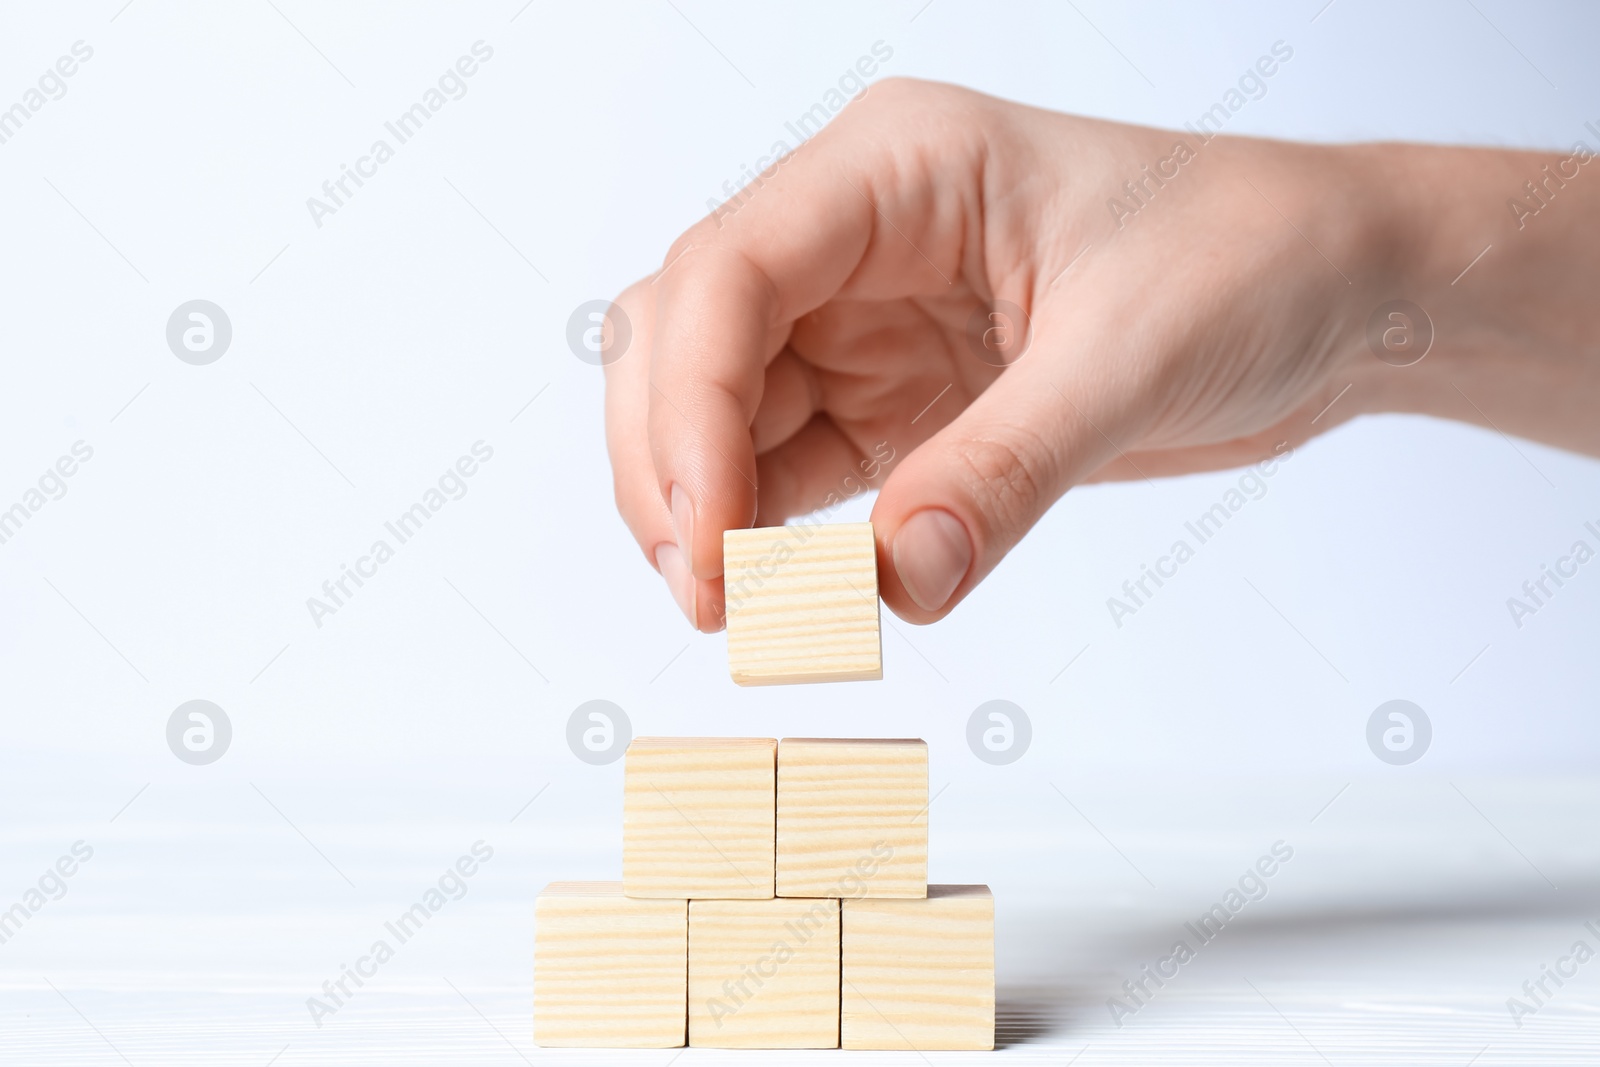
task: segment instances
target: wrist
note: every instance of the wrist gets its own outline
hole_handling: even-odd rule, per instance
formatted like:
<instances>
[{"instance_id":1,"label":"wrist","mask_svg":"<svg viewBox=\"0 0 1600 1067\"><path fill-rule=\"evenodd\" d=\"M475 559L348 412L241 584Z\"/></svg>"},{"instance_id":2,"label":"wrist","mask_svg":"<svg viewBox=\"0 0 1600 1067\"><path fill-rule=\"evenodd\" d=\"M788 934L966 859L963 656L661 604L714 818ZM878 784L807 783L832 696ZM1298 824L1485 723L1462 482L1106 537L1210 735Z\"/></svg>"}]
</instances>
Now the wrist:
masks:
<instances>
[{"instance_id":1,"label":"wrist","mask_svg":"<svg viewBox=\"0 0 1600 1067\"><path fill-rule=\"evenodd\" d=\"M1476 422L1569 447L1594 450L1596 433L1584 416L1600 395L1600 365L1594 354L1600 338L1600 315L1585 290L1600 264L1591 236L1600 228L1600 158L1571 151L1540 153L1382 144L1341 148L1369 203L1363 219L1368 268L1366 317L1352 325L1362 334L1351 365L1361 383L1365 410L1416 412ZM1399 299L1414 304L1394 320L1379 310ZM1404 342L1409 329L1415 349L1395 351L1383 344L1386 329L1391 340Z\"/></svg>"}]
</instances>

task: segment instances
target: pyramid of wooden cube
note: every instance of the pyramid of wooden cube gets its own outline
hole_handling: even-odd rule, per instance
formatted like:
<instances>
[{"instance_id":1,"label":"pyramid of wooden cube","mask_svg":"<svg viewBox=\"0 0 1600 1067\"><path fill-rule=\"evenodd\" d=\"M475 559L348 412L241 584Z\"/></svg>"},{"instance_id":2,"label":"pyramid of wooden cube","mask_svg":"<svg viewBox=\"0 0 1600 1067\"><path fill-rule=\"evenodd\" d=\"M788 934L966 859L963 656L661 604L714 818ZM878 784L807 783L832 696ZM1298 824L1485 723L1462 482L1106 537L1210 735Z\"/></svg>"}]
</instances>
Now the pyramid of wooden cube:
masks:
<instances>
[{"instance_id":1,"label":"pyramid of wooden cube","mask_svg":"<svg viewBox=\"0 0 1600 1067\"><path fill-rule=\"evenodd\" d=\"M774 894L776 741L771 738L637 738L625 753L623 884L628 896L682 898L771 898Z\"/></svg>"},{"instance_id":2,"label":"pyramid of wooden cube","mask_svg":"<svg viewBox=\"0 0 1600 1067\"><path fill-rule=\"evenodd\" d=\"M777 783L777 895L797 897L923 897L927 891L927 810L929 802L927 747L923 740L786 738L779 743Z\"/></svg>"},{"instance_id":3,"label":"pyramid of wooden cube","mask_svg":"<svg viewBox=\"0 0 1600 1067\"><path fill-rule=\"evenodd\" d=\"M882 672L875 542L871 523L822 525L800 525L725 531L723 545L723 569L729 666L733 681L741 685L881 679Z\"/></svg>"},{"instance_id":4,"label":"pyramid of wooden cube","mask_svg":"<svg viewBox=\"0 0 1600 1067\"><path fill-rule=\"evenodd\" d=\"M928 758L924 741L906 739L638 738L626 751L622 883L552 883L536 904L535 1039L544 1046L764 1049L976 1050L994 1047L994 903L986 886L927 885Z\"/></svg>"}]
</instances>

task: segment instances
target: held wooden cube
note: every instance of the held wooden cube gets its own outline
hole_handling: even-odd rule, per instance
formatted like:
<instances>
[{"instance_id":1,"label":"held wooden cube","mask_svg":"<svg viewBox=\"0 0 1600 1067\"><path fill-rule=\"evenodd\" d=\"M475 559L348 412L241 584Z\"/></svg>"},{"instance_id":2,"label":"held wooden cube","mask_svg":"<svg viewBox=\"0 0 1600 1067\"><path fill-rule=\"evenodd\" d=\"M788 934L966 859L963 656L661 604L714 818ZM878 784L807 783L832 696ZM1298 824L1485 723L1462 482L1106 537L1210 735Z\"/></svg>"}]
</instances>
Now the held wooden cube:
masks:
<instances>
[{"instance_id":1,"label":"held wooden cube","mask_svg":"<svg viewBox=\"0 0 1600 1067\"><path fill-rule=\"evenodd\" d=\"M870 523L822 525L801 525L726 531L724 535L724 579L729 666L733 681L741 685L881 679L882 673L875 543Z\"/></svg>"},{"instance_id":2,"label":"held wooden cube","mask_svg":"<svg viewBox=\"0 0 1600 1067\"><path fill-rule=\"evenodd\" d=\"M683 1046L686 1034L687 946L687 901L677 900L645 900L625 898L620 882L555 882L546 887L536 900L534 1003L535 1043L548 1047L602 1047L663 1048Z\"/></svg>"},{"instance_id":3,"label":"held wooden cube","mask_svg":"<svg viewBox=\"0 0 1600 1067\"><path fill-rule=\"evenodd\" d=\"M641 897L771 898L774 894L775 802L775 739L750 738L643 738L634 739L625 755L623 884L627 895Z\"/></svg>"},{"instance_id":4,"label":"held wooden cube","mask_svg":"<svg viewBox=\"0 0 1600 1067\"><path fill-rule=\"evenodd\" d=\"M931 885L925 899L864 899L843 901L842 924L841 1041L845 1049L906 1050L986 1050L994 1048L994 1010L993 897L985 885Z\"/></svg>"},{"instance_id":5,"label":"held wooden cube","mask_svg":"<svg viewBox=\"0 0 1600 1067\"><path fill-rule=\"evenodd\" d=\"M781 897L926 897L927 857L928 758L926 742L913 739L835 739L785 738L778 748L777 823L777 894Z\"/></svg>"},{"instance_id":6,"label":"held wooden cube","mask_svg":"<svg viewBox=\"0 0 1600 1067\"><path fill-rule=\"evenodd\" d=\"M839 1043L840 912L838 899L777 899L765 900L690 900L688 1033L690 1046L745 1049L837 1048Z\"/></svg>"}]
</instances>

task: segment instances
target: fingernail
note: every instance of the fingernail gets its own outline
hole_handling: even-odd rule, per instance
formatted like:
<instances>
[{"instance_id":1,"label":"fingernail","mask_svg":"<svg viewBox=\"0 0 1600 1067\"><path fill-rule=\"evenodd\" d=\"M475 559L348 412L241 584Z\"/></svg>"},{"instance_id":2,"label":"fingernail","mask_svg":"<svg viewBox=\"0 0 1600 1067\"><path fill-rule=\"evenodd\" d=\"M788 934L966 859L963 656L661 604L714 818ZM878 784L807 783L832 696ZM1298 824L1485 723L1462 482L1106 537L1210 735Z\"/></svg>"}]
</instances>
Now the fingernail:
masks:
<instances>
[{"instance_id":1,"label":"fingernail","mask_svg":"<svg viewBox=\"0 0 1600 1067\"><path fill-rule=\"evenodd\" d=\"M916 512L895 535L892 553L896 573L912 600L925 611L936 611L943 607L964 577L972 561L973 548L964 526L948 511L934 508Z\"/></svg>"},{"instance_id":2,"label":"fingernail","mask_svg":"<svg viewBox=\"0 0 1600 1067\"><path fill-rule=\"evenodd\" d=\"M669 495L671 515L677 546L691 573L693 569L694 533L694 510L691 500L681 486L675 483L670 488Z\"/></svg>"},{"instance_id":3,"label":"fingernail","mask_svg":"<svg viewBox=\"0 0 1600 1067\"><path fill-rule=\"evenodd\" d=\"M655 549L655 560L658 569L667 583L678 605L693 626L698 630L696 607L696 583L678 546L670 542L663 542Z\"/></svg>"}]
</instances>

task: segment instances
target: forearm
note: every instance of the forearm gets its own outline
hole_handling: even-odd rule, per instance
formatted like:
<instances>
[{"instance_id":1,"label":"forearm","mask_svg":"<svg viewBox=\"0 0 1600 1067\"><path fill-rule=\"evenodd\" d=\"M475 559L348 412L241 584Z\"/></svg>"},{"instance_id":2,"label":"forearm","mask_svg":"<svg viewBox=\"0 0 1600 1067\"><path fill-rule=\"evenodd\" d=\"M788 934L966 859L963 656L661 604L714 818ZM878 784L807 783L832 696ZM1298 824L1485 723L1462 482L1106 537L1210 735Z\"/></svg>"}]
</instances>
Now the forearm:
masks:
<instances>
[{"instance_id":1,"label":"forearm","mask_svg":"<svg viewBox=\"0 0 1600 1067\"><path fill-rule=\"evenodd\" d=\"M1600 160L1586 152L1541 153L1383 145L1357 148L1386 198L1387 223L1395 238L1380 253L1393 264L1394 298L1410 299L1425 310L1435 332L1430 352L1418 364L1396 367L1375 358L1361 362L1370 409L1415 412L1491 425L1501 431L1600 456L1600 217Z\"/></svg>"}]
</instances>

